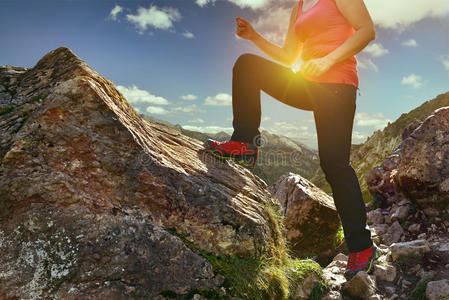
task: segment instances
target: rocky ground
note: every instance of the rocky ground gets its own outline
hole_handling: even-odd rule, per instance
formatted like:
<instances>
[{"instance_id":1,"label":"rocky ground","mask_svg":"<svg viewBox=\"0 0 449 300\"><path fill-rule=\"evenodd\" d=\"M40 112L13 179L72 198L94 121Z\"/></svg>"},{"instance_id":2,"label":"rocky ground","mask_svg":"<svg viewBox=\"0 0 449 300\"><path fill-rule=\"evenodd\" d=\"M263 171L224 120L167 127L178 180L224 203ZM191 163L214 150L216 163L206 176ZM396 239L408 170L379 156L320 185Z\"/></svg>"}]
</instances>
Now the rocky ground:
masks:
<instances>
[{"instance_id":1,"label":"rocky ground","mask_svg":"<svg viewBox=\"0 0 449 300\"><path fill-rule=\"evenodd\" d=\"M270 186L246 169L230 161L218 161L206 154L200 141L183 135L178 131L142 120L112 82L93 70L68 48L61 47L46 54L32 69L10 66L0 66L0 283L0 299L317 299L447 299L449 295L449 145L449 107L442 107L422 122L412 122L403 132L401 145L378 166L367 172L366 179L374 200L368 204L368 221L375 241L383 253L370 274L361 272L348 283L343 276L347 253L332 198L300 175L289 173Z\"/></svg>"}]
</instances>

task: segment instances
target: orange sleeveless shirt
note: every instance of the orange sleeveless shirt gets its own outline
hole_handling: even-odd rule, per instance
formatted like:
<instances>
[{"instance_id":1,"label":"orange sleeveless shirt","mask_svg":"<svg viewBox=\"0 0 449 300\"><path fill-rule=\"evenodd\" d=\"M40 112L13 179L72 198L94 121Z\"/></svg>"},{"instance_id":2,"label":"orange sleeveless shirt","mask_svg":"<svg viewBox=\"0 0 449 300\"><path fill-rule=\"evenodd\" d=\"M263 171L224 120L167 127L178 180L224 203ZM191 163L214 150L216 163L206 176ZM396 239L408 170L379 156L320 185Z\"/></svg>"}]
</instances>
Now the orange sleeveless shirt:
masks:
<instances>
[{"instance_id":1,"label":"orange sleeveless shirt","mask_svg":"<svg viewBox=\"0 0 449 300\"><path fill-rule=\"evenodd\" d=\"M299 39L303 44L301 59L303 62L312 58L319 58L324 56L331 52L345 42L355 31L351 24L347 20L340 12L334 0L319 0L310 8L304 12L302 10L303 0L299 0L299 6L295 26L295 31ZM313 77L304 73L304 78L313 81L351 84L358 87L359 83L357 69L357 61L354 55L335 64L327 71L320 76Z\"/></svg>"}]
</instances>

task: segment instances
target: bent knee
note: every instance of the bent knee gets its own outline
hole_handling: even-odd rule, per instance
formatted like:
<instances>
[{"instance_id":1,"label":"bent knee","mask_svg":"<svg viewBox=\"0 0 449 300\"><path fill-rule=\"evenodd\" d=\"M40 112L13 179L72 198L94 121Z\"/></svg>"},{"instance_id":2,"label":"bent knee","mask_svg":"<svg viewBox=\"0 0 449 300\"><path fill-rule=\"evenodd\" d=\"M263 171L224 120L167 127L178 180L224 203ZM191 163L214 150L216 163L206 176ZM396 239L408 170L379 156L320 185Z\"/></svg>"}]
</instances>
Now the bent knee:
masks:
<instances>
[{"instance_id":1,"label":"bent knee","mask_svg":"<svg viewBox=\"0 0 449 300\"><path fill-rule=\"evenodd\" d=\"M237 70L244 68L252 64L256 58L260 56L257 55L252 53L243 53L245 54L241 54L236 60L234 64L233 69L234 71Z\"/></svg>"}]
</instances>

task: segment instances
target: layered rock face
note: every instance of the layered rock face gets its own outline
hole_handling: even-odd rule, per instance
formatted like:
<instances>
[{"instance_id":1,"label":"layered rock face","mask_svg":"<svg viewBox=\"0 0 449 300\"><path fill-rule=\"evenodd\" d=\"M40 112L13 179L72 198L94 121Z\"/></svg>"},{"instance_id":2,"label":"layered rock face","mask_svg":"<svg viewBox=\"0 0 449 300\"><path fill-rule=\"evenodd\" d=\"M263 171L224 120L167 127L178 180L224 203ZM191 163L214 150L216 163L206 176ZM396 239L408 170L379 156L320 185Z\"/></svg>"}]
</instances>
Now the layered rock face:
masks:
<instances>
[{"instance_id":1,"label":"layered rock face","mask_svg":"<svg viewBox=\"0 0 449 300\"><path fill-rule=\"evenodd\" d=\"M424 291L428 299L437 299L446 295L443 288L437 291L436 286L444 285L449 276L449 203L447 183L449 177L447 160L449 152L448 144L449 124L449 107L445 106L437 109L427 117L424 121L414 120L402 131L402 142L383 162L366 173L366 181L374 199L368 205L368 211L367 218L374 235L374 239L377 244L385 244L391 252L390 261L394 262L396 276L389 276L387 270L382 270L381 266L375 268L382 279L381 283L388 294L400 294L400 299L408 299L416 296L419 291Z\"/></svg>"},{"instance_id":2,"label":"layered rock face","mask_svg":"<svg viewBox=\"0 0 449 300\"><path fill-rule=\"evenodd\" d=\"M351 151L350 161L355 170L360 182L360 185L365 202L371 201L371 195L368 189L368 185L364 177L366 173L376 166L380 165L399 145L403 139L403 134L409 135L406 130L413 131L413 125L419 124L437 109L443 107L449 106L449 91L438 96L433 99L424 102L419 106L408 112L404 113L392 123L388 123L386 127L381 130L375 131L363 144L352 144ZM331 193L331 188L325 178L322 168L318 168L315 175L310 179L313 183L326 192Z\"/></svg>"},{"instance_id":3,"label":"layered rock face","mask_svg":"<svg viewBox=\"0 0 449 300\"><path fill-rule=\"evenodd\" d=\"M402 228L397 224L408 221L406 229L415 237L426 230L421 221L429 220L426 225L432 224L444 232L449 229L449 171L447 160L449 153L448 139L449 129L449 107L443 107L438 109L421 123L413 122L404 130L402 142L388 158L380 165L367 172L366 179L370 191L373 195L379 207L368 214L373 224L396 224L397 232L401 232ZM402 234L397 234L397 238L390 239L390 243L399 241Z\"/></svg>"},{"instance_id":4,"label":"layered rock face","mask_svg":"<svg viewBox=\"0 0 449 300\"><path fill-rule=\"evenodd\" d=\"M308 180L296 174L290 173L280 177L275 184L268 187L274 198L278 199L281 205L284 216L285 235L290 245L290 248L297 257L315 256L320 263L328 263L335 254L335 246L333 245L340 221L332 197L325 193Z\"/></svg>"},{"instance_id":5,"label":"layered rock face","mask_svg":"<svg viewBox=\"0 0 449 300\"><path fill-rule=\"evenodd\" d=\"M183 293L195 288L217 289L224 280L212 272L210 263L184 243L180 236L196 248L219 255L238 255L242 257L255 257L270 250L274 234L265 206L271 200L265 183L246 169L231 162L218 162L204 152L201 143L176 131L143 121L111 81L98 74L68 48L62 47L48 53L31 69L8 66L0 66L0 252L0 297L13 298L28 295L45 298L55 294L65 298L79 299L87 295L97 298L158 297L165 290Z\"/></svg>"}]
</instances>

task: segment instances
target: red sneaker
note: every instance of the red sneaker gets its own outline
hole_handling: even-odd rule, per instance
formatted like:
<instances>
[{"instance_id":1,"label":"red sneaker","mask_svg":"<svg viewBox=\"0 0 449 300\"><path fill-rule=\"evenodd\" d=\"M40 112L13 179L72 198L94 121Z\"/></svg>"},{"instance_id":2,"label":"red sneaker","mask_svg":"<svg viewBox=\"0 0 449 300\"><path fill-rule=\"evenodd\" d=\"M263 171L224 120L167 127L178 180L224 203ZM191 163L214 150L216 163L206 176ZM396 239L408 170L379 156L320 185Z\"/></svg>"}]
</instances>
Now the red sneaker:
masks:
<instances>
[{"instance_id":1,"label":"red sneaker","mask_svg":"<svg viewBox=\"0 0 449 300\"><path fill-rule=\"evenodd\" d=\"M373 262L380 256L380 252L378 248L373 244L373 245L366 249L362 251L358 252L350 252L349 254L348 261L344 275L347 280L351 279L360 271L364 271L368 274L372 269Z\"/></svg>"},{"instance_id":2,"label":"red sneaker","mask_svg":"<svg viewBox=\"0 0 449 300\"><path fill-rule=\"evenodd\" d=\"M258 149L256 146L249 144L245 142L236 141L232 140L221 142L212 139L208 139L204 142L204 146L208 152L221 159L232 159L237 162L237 163L249 168L253 168L257 160L258 156Z\"/></svg>"}]
</instances>

